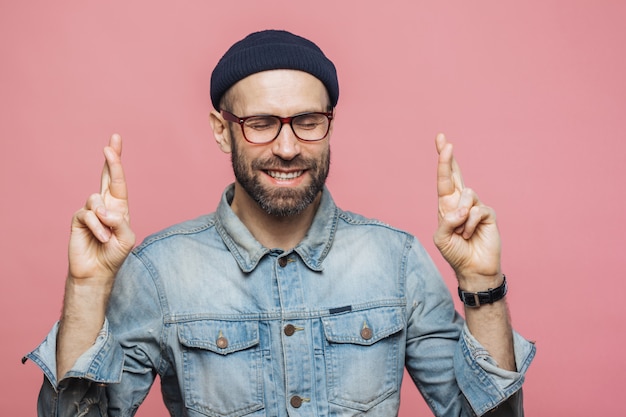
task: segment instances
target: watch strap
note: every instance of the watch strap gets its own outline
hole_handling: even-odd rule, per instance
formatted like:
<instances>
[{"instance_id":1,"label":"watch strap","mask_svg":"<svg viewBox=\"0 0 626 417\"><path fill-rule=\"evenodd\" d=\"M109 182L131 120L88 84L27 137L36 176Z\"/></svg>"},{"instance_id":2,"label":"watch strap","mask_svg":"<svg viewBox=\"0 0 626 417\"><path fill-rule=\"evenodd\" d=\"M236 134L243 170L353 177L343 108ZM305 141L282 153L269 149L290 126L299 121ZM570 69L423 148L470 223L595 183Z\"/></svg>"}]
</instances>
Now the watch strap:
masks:
<instances>
[{"instance_id":1,"label":"watch strap","mask_svg":"<svg viewBox=\"0 0 626 417\"><path fill-rule=\"evenodd\" d=\"M473 292L463 291L459 286L458 290L458 294L461 300L466 306L473 307L480 307L481 305L493 303L501 299L506 295L508 288L505 275L503 273L503 282L498 288L491 288L486 291L478 292Z\"/></svg>"}]
</instances>

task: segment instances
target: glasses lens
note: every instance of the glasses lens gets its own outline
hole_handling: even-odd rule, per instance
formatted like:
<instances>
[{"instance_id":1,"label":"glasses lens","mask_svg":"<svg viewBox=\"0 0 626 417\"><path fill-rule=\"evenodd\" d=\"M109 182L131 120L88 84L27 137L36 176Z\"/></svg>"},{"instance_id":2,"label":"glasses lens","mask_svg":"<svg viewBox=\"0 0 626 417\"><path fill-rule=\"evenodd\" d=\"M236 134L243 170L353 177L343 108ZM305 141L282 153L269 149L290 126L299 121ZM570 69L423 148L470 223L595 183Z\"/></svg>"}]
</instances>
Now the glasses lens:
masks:
<instances>
[{"instance_id":1,"label":"glasses lens","mask_svg":"<svg viewBox=\"0 0 626 417\"><path fill-rule=\"evenodd\" d=\"M294 117L292 121L292 126L297 137L303 140L308 140L313 141L323 139L327 134L329 126L329 120L326 115L318 113L308 113L310 114L305 114Z\"/></svg>"},{"instance_id":2,"label":"glasses lens","mask_svg":"<svg viewBox=\"0 0 626 417\"><path fill-rule=\"evenodd\" d=\"M270 116L256 116L247 119L243 125L246 139L255 143L259 143L270 142L276 137L281 126L281 122L278 118Z\"/></svg>"}]
</instances>

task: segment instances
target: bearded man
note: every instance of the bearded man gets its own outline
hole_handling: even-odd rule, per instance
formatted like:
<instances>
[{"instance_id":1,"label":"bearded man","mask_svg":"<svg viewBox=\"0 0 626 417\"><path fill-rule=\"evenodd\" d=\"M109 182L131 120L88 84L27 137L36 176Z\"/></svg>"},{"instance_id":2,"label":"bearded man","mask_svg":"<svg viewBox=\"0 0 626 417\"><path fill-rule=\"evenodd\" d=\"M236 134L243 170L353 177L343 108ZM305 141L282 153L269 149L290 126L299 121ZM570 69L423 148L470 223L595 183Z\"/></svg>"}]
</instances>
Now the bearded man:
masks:
<instances>
[{"instance_id":1,"label":"bearded man","mask_svg":"<svg viewBox=\"0 0 626 417\"><path fill-rule=\"evenodd\" d=\"M70 263L62 316L42 345L28 355L46 373L38 408L40 416L127 416L135 413L158 374L166 407L172 416L396 416L399 408L401 382L405 368L436 416L523 415L521 386L536 349L511 329L506 301L507 281L500 268L500 239L493 210L481 202L475 192L464 186L449 143L443 135L437 135L439 220L435 243L458 277L460 297L465 304L465 320L455 311L452 299L428 254L415 237L381 222L338 209L325 185L330 163L330 145L339 90L335 66L313 42L285 31L271 30L253 33L231 46L212 73L210 121L219 149L231 155L236 181L227 187L215 212L153 234L137 247L129 222L126 185L121 160L121 137L113 135L106 149L101 192L91 196L73 218L69 252Z\"/></svg>"}]
</instances>

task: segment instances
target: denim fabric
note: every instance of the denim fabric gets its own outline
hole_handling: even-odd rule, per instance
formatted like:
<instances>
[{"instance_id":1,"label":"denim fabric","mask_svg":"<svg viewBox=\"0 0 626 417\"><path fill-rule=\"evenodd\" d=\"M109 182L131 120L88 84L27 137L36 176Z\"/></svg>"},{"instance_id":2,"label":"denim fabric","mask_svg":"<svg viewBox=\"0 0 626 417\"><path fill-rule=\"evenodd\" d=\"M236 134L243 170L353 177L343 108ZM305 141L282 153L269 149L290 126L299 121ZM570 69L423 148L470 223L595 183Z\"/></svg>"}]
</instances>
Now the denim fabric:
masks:
<instances>
[{"instance_id":1,"label":"denim fabric","mask_svg":"<svg viewBox=\"0 0 626 417\"><path fill-rule=\"evenodd\" d=\"M158 374L165 403L172 416L252 417L263 416L395 416L398 412L401 383L405 367L436 416L475 415L496 408L494 415L521 415L521 387L526 370L535 353L534 346L515 334L515 348L519 373L500 370L468 331L455 309L450 295L428 254L413 236L384 224L338 209L326 189L311 228L302 242L290 252L265 248L253 237L229 207L234 188L226 190L216 212L172 227L149 237L132 252L117 276L104 327L94 346L82 356L66 378L59 382L55 373L56 325L43 343L27 356L38 364L46 375L39 399L40 416L128 416L134 414Z\"/></svg>"}]
</instances>

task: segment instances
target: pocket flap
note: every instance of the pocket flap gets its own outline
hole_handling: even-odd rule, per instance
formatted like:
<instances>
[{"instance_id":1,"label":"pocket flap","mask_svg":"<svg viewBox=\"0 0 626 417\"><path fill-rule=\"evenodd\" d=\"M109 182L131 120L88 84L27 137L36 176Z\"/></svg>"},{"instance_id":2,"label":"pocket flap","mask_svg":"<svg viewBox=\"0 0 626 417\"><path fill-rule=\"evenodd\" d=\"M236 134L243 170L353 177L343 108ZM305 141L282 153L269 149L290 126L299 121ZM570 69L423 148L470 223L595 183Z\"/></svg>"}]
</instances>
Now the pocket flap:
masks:
<instances>
[{"instance_id":1,"label":"pocket flap","mask_svg":"<svg viewBox=\"0 0 626 417\"><path fill-rule=\"evenodd\" d=\"M349 343L363 345L371 345L402 330L405 326L405 318L402 307L380 307L359 311L355 311L335 316L329 316L322 319L326 339L330 342L337 343Z\"/></svg>"},{"instance_id":2,"label":"pocket flap","mask_svg":"<svg viewBox=\"0 0 626 417\"><path fill-rule=\"evenodd\" d=\"M193 348L205 349L217 353L224 355L249 348L259 343L259 324L255 321L246 321L240 322L236 321L214 320L199 320L178 324L178 335L180 343L185 346Z\"/></svg>"}]
</instances>

